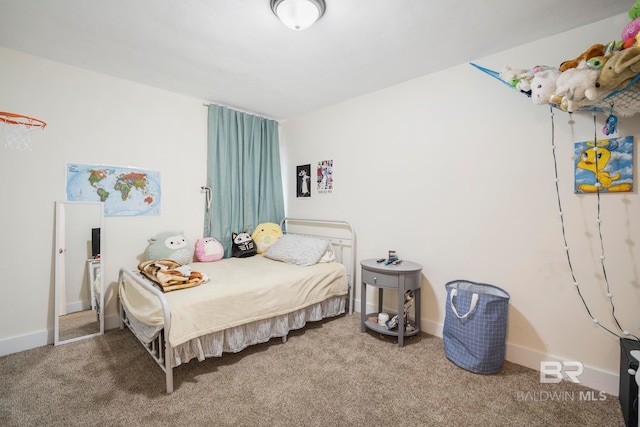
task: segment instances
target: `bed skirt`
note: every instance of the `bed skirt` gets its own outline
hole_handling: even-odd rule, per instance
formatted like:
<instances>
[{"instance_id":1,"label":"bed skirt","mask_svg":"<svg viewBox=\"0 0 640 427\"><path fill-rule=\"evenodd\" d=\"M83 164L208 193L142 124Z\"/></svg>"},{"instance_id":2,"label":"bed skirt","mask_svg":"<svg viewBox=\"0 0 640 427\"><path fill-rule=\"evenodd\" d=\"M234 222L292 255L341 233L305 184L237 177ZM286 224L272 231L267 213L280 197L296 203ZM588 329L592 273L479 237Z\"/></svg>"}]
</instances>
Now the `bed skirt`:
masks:
<instances>
[{"instance_id":1,"label":"bed skirt","mask_svg":"<svg viewBox=\"0 0 640 427\"><path fill-rule=\"evenodd\" d=\"M307 322L321 320L328 317L334 317L346 312L346 296L337 296L287 314L253 322L205 335L186 342L173 348L172 367L176 367L193 359L203 360L210 357L220 357L225 352L238 352L251 345L266 342L275 337L284 337L288 335L289 331L303 328ZM129 314L127 308L123 306L131 328L138 339L147 345L162 331L162 327L155 327L149 326L139 321Z\"/></svg>"}]
</instances>

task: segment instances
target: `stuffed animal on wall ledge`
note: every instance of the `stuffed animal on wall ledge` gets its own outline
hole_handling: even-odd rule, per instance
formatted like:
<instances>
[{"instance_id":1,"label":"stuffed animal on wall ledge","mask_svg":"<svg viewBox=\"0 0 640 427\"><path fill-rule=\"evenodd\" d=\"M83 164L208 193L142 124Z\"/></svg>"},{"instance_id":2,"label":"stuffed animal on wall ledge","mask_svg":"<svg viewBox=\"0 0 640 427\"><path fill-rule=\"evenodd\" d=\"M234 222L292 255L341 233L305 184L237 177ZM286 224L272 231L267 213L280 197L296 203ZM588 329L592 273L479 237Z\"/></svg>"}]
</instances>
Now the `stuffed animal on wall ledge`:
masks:
<instances>
[{"instance_id":1,"label":"stuffed animal on wall ledge","mask_svg":"<svg viewBox=\"0 0 640 427\"><path fill-rule=\"evenodd\" d=\"M636 0L633 5L628 12L628 15L630 19L634 20L638 18L640 18L640 0Z\"/></svg>"},{"instance_id":2,"label":"stuffed animal on wall ledge","mask_svg":"<svg viewBox=\"0 0 640 427\"><path fill-rule=\"evenodd\" d=\"M586 61L592 58L602 56L605 54L606 47L602 44L594 44L585 51L575 58L571 60L564 61L559 67L560 71L565 71L572 68L576 68L582 61Z\"/></svg>"},{"instance_id":3,"label":"stuffed animal on wall ledge","mask_svg":"<svg viewBox=\"0 0 640 427\"><path fill-rule=\"evenodd\" d=\"M592 68L587 65L587 61L582 60L577 67L568 69L560 74L556 81L556 90L554 94L551 98L551 103L558 105L564 111L572 113L576 111L581 107L589 105L597 98L597 94L589 92L591 97L596 97L592 99L585 93L593 88L601 70ZM607 61L602 57L602 63Z\"/></svg>"},{"instance_id":4,"label":"stuffed animal on wall ledge","mask_svg":"<svg viewBox=\"0 0 640 427\"><path fill-rule=\"evenodd\" d=\"M547 105L569 113L580 111L601 111L610 109L610 116L603 131L607 134L614 133L617 123L614 114L625 117L640 113L640 105L637 94L640 83L640 0L636 0L629 13L631 20L622 32L622 41L614 40L606 44L593 44L576 57L562 62L559 68L539 65L527 70L505 66L499 73L471 63L471 65L521 92L529 95L535 105Z\"/></svg>"},{"instance_id":5,"label":"stuffed animal on wall ledge","mask_svg":"<svg viewBox=\"0 0 640 427\"><path fill-rule=\"evenodd\" d=\"M253 256L257 254L257 250L256 246L254 242L249 234L245 232L239 233L232 233L232 257L236 257L240 258L249 257Z\"/></svg>"},{"instance_id":6,"label":"stuffed animal on wall ledge","mask_svg":"<svg viewBox=\"0 0 640 427\"><path fill-rule=\"evenodd\" d=\"M550 99L557 89L556 82L561 73L557 70L553 69L545 69L545 70L537 72L534 76L531 82L531 99L534 104L538 105L542 105L550 103Z\"/></svg>"},{"instance_id":7,"label":"stuffed animal on wall ledge","mask_svg":"<svg viewBox=\"0 0 640 427\"><path fill-rule=\"evenodd\" d=\"M527 73L527 70L523 69L516 69L506 66L500 71L499 78L517 90L525 93L530 92L530 87L528 87L528 81L527 81L521 77Z\"/></svg>"},{"instance_id":8,"label":"stuffed animal on wall ledge","mask_svg":"<svg viewBox=\"0 0 640 427\"><path fill-rule=\"evenodd\" d=\"M148 239L148 245L145 254L147 260L169 259L181 264L186 264L192 261L192 253L188 248L188 243L182 232L170 231L166 231L157 234L157 235Z\"/></svg>"},{"instance_id":9,"label":"stuffed animal on wall ledge","mask_svg":"<svg viewBox=\"0 0 640 427\"><path fill-rule=\"evenodd\" d=\"M637 36L640 31L640 0L637 0L628 12L628 15L631 20L622 30L621 37L623 41L623 45L628 41L633 41Z\"/></svg>"},{"instance_id":10,"label":"stuffed animal on wall ledge","mask_svg":"<svg viewBox=\"0 0 640 427\"><path fill-rule=\"evenodd\" d=\"M273 223L270 222L266 223L262 223L258 225L252 234L251 237L257 245L257 253L261 254L267 251L268 248L280 238L283 234L280 225Z\"/></svg>"},{"instance_id":11,"label":"stuffed animal on wall ledge","mask_svg":"<svg viewBox=\"0 0 640 427\"><path fill-rule=\"evenodd\" d=\"M595 87L602 91L615 91L623 88L633 80L640 72L640 47L632 47L617 53L608 59L595 83Z\"/></svg>"},{"instance_id":12,"label":"stuffed animal on wall ledge","mask_svg":"<svg viewBox=\"0 0 640 427\"><path fill-rule=\"evenodd\" d=\"M197 239L195 246L195 257L198 261L203 262L212 262L217 261L223 258L224 254L224 249L222 245L219 241L214 238L210 237L206 237L201 239Z\"/></svg>"}]
</instances>

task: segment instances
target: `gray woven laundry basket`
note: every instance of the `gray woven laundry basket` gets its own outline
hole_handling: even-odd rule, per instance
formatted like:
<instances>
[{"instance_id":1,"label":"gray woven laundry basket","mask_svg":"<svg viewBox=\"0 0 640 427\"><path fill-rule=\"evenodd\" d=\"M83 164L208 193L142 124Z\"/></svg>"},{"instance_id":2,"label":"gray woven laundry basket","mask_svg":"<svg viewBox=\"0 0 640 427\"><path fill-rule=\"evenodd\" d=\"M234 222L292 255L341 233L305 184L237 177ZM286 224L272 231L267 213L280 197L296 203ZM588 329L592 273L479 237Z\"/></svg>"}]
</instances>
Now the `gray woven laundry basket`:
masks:
<instances>
[{"instance_id":1,"label":"gray woven laundry basket","mask_svg":"<svg viewBox=\"0 0 640 427\"><path fill-rule=\"evenodd\" d=\"M473 372L483 374L492 374L502 370L505 358L505 345L507 326L508 306L510 295L501 288L491 285L461 280L456 280L446 284L447 298L444 327L443 331L444 349L446 357L460 367Z\"/></svg>"}]
</instances>

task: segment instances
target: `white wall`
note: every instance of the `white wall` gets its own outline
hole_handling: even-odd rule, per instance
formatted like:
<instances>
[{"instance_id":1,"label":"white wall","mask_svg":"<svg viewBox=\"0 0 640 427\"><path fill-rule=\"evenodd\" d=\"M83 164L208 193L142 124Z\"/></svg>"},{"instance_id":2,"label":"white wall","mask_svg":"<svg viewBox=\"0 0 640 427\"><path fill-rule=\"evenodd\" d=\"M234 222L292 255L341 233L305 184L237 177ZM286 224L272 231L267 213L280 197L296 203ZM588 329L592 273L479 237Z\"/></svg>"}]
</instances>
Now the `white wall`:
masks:
<instances>
[{"instance_id":1,"label":"white wall","mask_svg":"<svg viewBox=\"0 0 640 427\"><path fill-rule=\"evenodd\" d=\"M130 166L160 171L162 175L162 214L157 217L106 217L103 233L107 320L113 323L117 311L115 294L118 269L122 266L134 267L146 248L148 238L164 230L182 230L191 244L203 233L204 199L199 187L205 183L206 166L202 159L206 157L207 110L201 101L20 53L0 47L0 110L23 114L45 120L47 127L32 138L33 151L15 152L4 150L4 131L0 130L0 198L3 202L0 216L3 227L3 243L0 248L3 270L3 284L0 288L0 355L52 342L54 303L53 280L54 200L65 200L65 162Z\"/></svg>"},{"instance_id":2,"label":"white wall","mask_svg":"<svg viewBox=\"0 0 640 427\"><path fill-rule=\"evenodd\" d=\"M507 359L538 369L540 360L556 359L581 361L588 367L581 380L591 386L617 395L619 340L593 325L572 284L562 240L554 178L549 107L533 105L529 99L466 64L282 122L281 127L288 216L341 218L354 223L358 236L358 259L385 257L388 249L395 249L400 257L423 264L423 327L439 336L444 319L445 283L459 278L498 285L511 293ZM571 126L567 113L555 112L556 139L562 203L573 264L592 313L608 327L614 329L599 264L600 244L596 227L596 195L573 195L573 143L594 138L593 120L591 114L575 114ZM606 268L619 321L631 332L640 336L638 260L640 236L637 168L633 194L608 194L601 196ZM591 44L616 39L629 18L625 15L475 61L481 65L498 70L505 66L528 68L540 64L557 65L575 56ZM332 195L312 194L312 198L296 199L294 174L296 166L328 159L334 159L335 187ZM640 137L639 118L620 119L620 134ZM596 128L600 138L605 116L600 114ZM424 53L437 60L437 51Z\"/></svg>"}]
</instances>

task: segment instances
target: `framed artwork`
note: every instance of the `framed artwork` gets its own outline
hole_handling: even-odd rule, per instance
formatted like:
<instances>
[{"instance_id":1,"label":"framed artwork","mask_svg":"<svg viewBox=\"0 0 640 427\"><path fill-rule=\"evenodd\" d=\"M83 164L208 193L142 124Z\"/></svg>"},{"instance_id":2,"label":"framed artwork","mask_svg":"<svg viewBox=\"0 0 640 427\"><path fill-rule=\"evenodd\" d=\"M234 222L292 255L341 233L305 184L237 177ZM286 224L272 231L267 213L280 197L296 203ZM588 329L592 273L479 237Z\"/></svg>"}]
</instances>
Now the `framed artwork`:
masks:
<instances>
[{"instance_id":1,"label":"framed artwork","mask_svg":"<svg viewBox=\"0 0 640 427\"><path fill-rule=\"evenodd\" d=\"M575 194L618 192L631 192L633 188L634 141L632 136L607 139L600 139L574 143L575 186L574 190Z\"/></svg>"},{"instance_id":2,"label":"framed artwork","mask_svg":"<svg viewBox=\"0 0 640 427\"><path fill-rule=\"evenodd\" d=\"M311 197L310 186L310 181L311 177L310 170L311 164L301 165L296 167L296 176L297 188L296 193L298 198Z\"/></svg>"},{"instance_id":3,"label":"framed artwork","mask_svg":"<svg viewBox=\"0 0 640 427\"><path fill-rule=\"evenodd\" d=\"M334 188L334 177L333 160L324 160L322 161L318 161L317 168L317 192L320 194L331 194Z\"/></svg>"}]
</instances>

